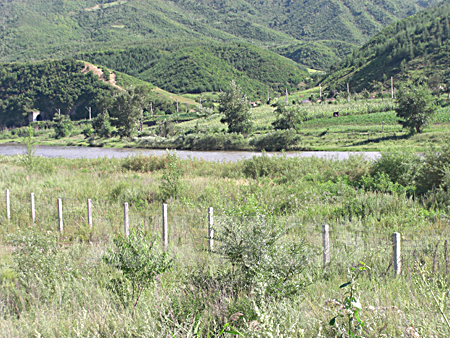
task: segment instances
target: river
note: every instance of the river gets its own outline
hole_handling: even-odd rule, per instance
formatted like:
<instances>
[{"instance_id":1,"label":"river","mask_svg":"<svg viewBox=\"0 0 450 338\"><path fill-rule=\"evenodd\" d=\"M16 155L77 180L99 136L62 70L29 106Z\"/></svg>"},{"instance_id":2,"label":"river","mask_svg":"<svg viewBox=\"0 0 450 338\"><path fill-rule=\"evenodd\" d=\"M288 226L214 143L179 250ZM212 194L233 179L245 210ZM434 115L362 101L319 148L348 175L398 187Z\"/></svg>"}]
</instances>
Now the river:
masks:
<instances>
[{"instance_id":1,"label":"river","mask_svg":"<svg viewBox=\"0 0 450 338\"><path fill-rule=\"evenodd\" d=\"M81 158L97 158L102 157L115 158L119 158L141 154L146 155L154 155L158 156L166 154L165 150L142 149L130 148L107 148L85 147L63 146L48 146L42 145L36 147L36 154L45 157L60 157L72 159ZM259 152L231 151L195 151L177 150L176 152L181 159L186 159L193 158L219 162L228 161L235 161L263 155ZM335 158L341 160L346 159L353 155L360 154L370 159L375 160L382 155L378 152L345 152L323 151L315 152L285 152L286 157L316 157ZM24 154L27 146L18 144L0 144L0 155L9 155ZM272 152L266 154L270 156L283 156L282 152Z\"/></svg>"}]
</instances>

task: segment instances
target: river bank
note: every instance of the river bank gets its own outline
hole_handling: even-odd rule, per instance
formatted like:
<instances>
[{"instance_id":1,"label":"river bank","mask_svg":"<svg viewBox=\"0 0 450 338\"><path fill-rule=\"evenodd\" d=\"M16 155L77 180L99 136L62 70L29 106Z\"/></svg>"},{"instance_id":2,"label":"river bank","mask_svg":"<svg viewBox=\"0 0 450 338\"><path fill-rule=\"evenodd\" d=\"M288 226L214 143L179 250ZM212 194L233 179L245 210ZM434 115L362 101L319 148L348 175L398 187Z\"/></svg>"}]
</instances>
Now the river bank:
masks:
<instances>
[{"instance_id":1,"label":"river bank","mask_svg":"<svg viewBox=\"0 0 450 338\"><path fill-rule=\"evenodd\" d=\"M70 132L66 137L56 138L52 121L33 122L33 142L38 145L112 148L167 149L202 151L243 151L258 152L264 150L269 151L370 151L380 151L386 148L412 148L422 153L429 144L440 146L450 133L450 111L448 107L439 108L433 118L432 122L421 133L412 134L402 129L390 103L373 101L331 105L314 105L302 108L306 110L305 121L295 130L275 130L272 124L275 119L274 108L266 105L252 109L252 115L255 126L250 134L227 133L226 126L220 122L221 116L217 113L210 116L189 121L177 121L169 116L154 125L144 125L142 132L135 132L133 137L121 138L113 132L111 138L101 138L92 134L91 122L86 120L74 121ZM8 143L15 142L23 144L27 142L28 131L26 127L0 130L0 143ZM336 118L331 117L335 110L340 111L340 116Z\"/></svg>"}]
</instances>

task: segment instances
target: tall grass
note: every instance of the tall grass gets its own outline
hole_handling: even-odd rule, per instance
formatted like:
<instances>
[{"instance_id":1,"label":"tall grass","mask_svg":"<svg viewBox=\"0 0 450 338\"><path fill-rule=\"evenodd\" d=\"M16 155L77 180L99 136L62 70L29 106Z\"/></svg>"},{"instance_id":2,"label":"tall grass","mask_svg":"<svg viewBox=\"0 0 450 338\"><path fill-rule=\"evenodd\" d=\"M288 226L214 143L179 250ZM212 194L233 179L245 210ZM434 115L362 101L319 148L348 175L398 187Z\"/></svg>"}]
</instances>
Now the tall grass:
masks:
<instances>
[{"instance_id":1,"label":"tall grass","mask_svg":"<svg viewBox=\"0 0 450 338\"><path fill-rule=\"evenodd\" d=\"M218 163L196 160L178 160L183 188L177 198L168 200L170 253L175 263L173 270L157 277L154 286L145 291L134 312L122 303L111 286L112 280L121 276L119 272L105 264L103 258L107 249L115 249L111 239L123 232L123 202L130 203L130 228L141 227L155 238L157 247L161 247L161 201L158 194L163 174L167 169L167 158L139 157L124 159L38 159L32 168L26 167L22 156L0 158L0 192L9 189L11 194L12 220L6 221L4 199L0 198L0 337L111 337L217 337L224 328L236 330L244 337L333 337L338 334L329 325L330 318L342 313L340 285L347 281L349 271L363 262L370 267L359 280L359 295L362 306L361 317L366 323L363 336L412 337L413 331L423 336L447 336L449 332L430 291L439 297L439 305L446 314L449 304L447 290L449 262L448 245L450 238L447 209L435 204L431 207L427 202L436 191L432 189L422 197L397 190L385 182L387 176L376 176L381 170L399 183L410 172L406 163L400 179L393 176L399 156L394 154L375 164L357 156L343 161L312 158L259 157L234 163ZM263 215L288 231L285 239L294 243L303 242L316 254L309 254L301 276L309 282L299 295L277 298L260 292L259 283L250 291L232 293L233 282L225 278L234 268L223 256L207 251L207 207L213 207L218 232L222 222L232 219L237 223ZM402 273L398 278L393 276L391 235L395 231L402 233ZM331 264L323 269L321 258L321 225L330 224ZM63 198L64 234L57 232L56 198ZM86 198L92 199L94 206L94 225L92 230L87 225ZM29 197L32 191L36 197L36 224L31 223ZM447 194L446 179L444 175L440 193ZM435 163L444 163L446 159L433 157ZM367 176L379 181L368 184Z\"/></svg>"}]
</instances>

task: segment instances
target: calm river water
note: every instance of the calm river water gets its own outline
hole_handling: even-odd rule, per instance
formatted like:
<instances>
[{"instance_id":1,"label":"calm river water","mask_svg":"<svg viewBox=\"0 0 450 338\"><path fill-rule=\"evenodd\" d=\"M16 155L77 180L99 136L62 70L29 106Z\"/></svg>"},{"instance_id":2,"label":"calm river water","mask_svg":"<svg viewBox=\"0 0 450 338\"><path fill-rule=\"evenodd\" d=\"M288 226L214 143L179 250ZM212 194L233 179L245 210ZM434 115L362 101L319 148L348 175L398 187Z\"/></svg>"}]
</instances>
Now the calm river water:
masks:
<instances>
[{"instance_id":1,"label":"calm river water","mask_svg":"<svg viewBox=\"0 0 450 338\"><path fill-rule=\"evenodd\" d=\"M99 157L118 158L142 154L145 155L164 155L167 151L161 150L127 148L123 149L111 148L80 147L68 146L36 146L36 151L37 155L47 157L80 158L97 158ZM225 151L193 151L177 150L176 152L181 159L193 158L219 162L226 161L236 161L250 158L254 156L261 156L261 152ZM316 152L286 152L286 157L317 157L336 158L340 160L345 159L352 155L361 154L370 159L377 159L382 155L378 152L339 152L320 151ZM0 144L0 155L10 155L23 154L26 149L26 145L12 144ZM270 156L282 156L281 152L266 153Z\"/></svg>"}]
</instances>

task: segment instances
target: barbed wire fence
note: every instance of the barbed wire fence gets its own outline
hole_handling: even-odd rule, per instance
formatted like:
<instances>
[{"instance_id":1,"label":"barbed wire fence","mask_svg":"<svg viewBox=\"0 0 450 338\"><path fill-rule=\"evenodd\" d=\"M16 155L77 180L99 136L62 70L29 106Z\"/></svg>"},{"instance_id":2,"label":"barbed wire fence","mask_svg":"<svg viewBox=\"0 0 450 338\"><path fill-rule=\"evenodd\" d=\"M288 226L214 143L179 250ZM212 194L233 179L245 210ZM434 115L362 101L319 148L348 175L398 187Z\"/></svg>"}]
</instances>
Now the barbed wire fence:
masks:
<instances>
[{"instance_id":1,"label":"barbed wire fence","mask_svg":"<svg viewBox=\"0 0 450 338\"><path fill-rule=\"evenodd\" d=\"M139 226L164 246L164 232L167 233L167 243L169 247L189 245L201 250L213 249L214 239L214 223L213 208L203 210L193 207L179 216L171 210L171 205L163 204L159 211L139 205L125 208L126 203L121 207L119 202L113 203L109 201L94 199L89 200L66 197L61 198L62 213L58 212L58 202L50 203L31 192L28 204L22 199L18 202L19 196L6 189L3 209L0 213L0 222L3 226L4 233L13 233L24 225L31 226L50 233L57 233L61 239L78 240L87 240L107 241L111 235L125 233L128 223L128 233ZM291 235L294 240L301 239L311 246L317 248L321 255L314 257L314 262L326 268L331 265L338 268L345 269L362 261L370 265L382 267L379 277L404 273L410 277L415 264L427 264L435 274L447 275L450 268L448 247L450 240L450 232L443 226L441 231L420 229L420 232L411 231L403 235L391 230L364 226L361 222L352 225L346 224L305 223L294 217L283 217L282 222L293 229ZM168 212L164 222L164 207Z\"/></svg>"}]
</instances>

